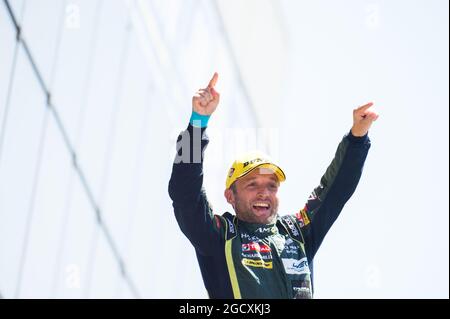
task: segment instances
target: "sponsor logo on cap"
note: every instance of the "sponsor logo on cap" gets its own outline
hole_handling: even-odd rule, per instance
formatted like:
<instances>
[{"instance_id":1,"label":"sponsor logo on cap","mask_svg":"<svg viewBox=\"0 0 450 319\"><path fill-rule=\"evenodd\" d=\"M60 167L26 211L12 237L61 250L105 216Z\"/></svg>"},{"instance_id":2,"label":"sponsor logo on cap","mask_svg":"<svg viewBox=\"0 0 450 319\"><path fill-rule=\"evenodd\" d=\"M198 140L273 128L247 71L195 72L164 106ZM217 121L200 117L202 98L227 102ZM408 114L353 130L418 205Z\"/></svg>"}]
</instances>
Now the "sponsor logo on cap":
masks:
<instances>
[{"instance_id":1,"label":"sponsor logo on cap","mask_svg":"<svg viewBox=\"0 0 450 319\"><path fill-rule=\"evenodd\" d=\"M232 166L232 168L230 168L228 175L228 176L230 179L233 174L235 170Z\"/></svg>"},{"instance_id":2,"label":"sponsor logo on cap","mask_svg":"<svg viewBox=\"0 0 450 319\"><path fill-rule=\"evenodd\" d=\"M244 168L249 165L255 163L262 162L266 161L260 158L256 158L256 159L251 160L243 163L243 168Z\"/></svg>"}]
</instances>

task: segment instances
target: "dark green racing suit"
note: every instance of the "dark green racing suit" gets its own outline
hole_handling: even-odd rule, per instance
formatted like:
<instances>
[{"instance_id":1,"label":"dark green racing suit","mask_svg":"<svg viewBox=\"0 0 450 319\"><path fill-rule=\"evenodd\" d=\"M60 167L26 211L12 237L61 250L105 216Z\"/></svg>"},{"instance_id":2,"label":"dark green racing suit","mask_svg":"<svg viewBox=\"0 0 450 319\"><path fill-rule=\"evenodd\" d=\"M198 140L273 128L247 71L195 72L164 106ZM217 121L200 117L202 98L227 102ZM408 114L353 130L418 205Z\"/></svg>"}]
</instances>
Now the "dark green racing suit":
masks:
<instances>
[{"instance_id":1,"label":"dark green racing suit","mask_svg":"<svg viewBox=\"0 0 450 319\"><path fill-rule=\"evenodd\" d=\"M349 133L344 136L338 147L334 158L321 179L319 186L314 189L303 208L294 214L278 216L276 224L251 224L237 219L234 215L227 213L220 215L214 214L209 204L203 188L203 153L208 143L208 139L204 128L197 128L189 124L188 128L179 135L177 143L177 155L175 160L169 185L169 193L172 200L176 219L182 231L194 246L205 286L210 298L312 298L312 263L315 255L326 234L357 186L370 145L369 136L356 137Z\"/></svg>"}]
</instances>

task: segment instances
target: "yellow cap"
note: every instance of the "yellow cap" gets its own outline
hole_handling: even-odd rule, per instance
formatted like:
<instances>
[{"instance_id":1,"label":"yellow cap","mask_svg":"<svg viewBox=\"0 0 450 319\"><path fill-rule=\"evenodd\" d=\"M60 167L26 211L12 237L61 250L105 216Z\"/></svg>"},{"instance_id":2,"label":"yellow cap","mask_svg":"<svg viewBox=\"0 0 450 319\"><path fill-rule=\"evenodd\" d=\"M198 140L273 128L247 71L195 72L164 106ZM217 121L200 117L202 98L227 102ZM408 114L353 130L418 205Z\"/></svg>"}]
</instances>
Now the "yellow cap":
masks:
<instances>
[{"instance_id":1,"label":"yellow cap","mask_svg":"<svg viewBox=\"0 0 450 319\"><path fill-rule=\"evenodd\" d=\"M267 155L257 152L253 152L245 154L234 161L231 167L228 172L226 180L226 188L228 188L238 179L244 176L256 168L265 168L269 169L275 173L279 181L280 182L284 182L286 178L284 173L280 167L273 163L271 159Z\"/></svg>"}]
</instances>

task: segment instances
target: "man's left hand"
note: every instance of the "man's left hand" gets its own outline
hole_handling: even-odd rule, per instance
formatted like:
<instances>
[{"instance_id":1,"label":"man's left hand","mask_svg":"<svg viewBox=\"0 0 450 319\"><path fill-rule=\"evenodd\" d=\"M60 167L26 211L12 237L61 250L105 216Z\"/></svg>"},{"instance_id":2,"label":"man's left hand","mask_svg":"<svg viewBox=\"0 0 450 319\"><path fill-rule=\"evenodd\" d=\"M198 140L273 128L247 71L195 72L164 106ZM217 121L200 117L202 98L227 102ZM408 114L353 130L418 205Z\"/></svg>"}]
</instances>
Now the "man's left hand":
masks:
<instances>
[{"instance_id":1,"label":"man's left hand","mask_svg":"<svg viewBox=\"0 0 450 319\"><path fill-rule=\"evenodd\" d=\"M373 104L374 103L370 102L353 110L353 126L351 130L352 134L357 137L366 135L370 127L374 121L376 121L379 116L373 109Z\"/></svg>"}]
</instances>

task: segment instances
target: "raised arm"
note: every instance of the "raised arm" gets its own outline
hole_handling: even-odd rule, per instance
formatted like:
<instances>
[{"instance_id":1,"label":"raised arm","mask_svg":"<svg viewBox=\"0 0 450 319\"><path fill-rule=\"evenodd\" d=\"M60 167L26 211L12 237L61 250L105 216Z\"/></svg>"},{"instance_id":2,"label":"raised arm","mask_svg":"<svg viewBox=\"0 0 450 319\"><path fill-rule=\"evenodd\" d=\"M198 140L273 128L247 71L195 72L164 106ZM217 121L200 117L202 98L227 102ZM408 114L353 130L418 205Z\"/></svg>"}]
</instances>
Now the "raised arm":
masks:
<instances>
[{"instance_id":1,"label":"raised arm","mask_svg":"<svg viewBox=\"0 0 450 319\"><path fill-rule=\"evenodd\" d=\"M345 204L354 192L361 176L364 164L370 145L370 140L368 136L368 131L372 123L378 118L378 114L372 110L373 103L368 103L358 108L353 111L353 125L351 131L344 136L338 147L334 157L331 163L322 177L319 185L313 190L304 207L296 216L298 222L305 240L306 252L309 260L312 261L326 234L342 210Z\"/></svg>"},{"instance_id":2,"label":"raised arm","mask_svg":"<svg viewBox=\"0 0 450 319\"><path fill-rule=\"evenodd\" d=\"M216 108L219 102L219 95L214 88L219 75L216 72L206 88L198 90L192 100L192 114L188 128L179 135L177 142L177 153L173 166L171 178L169 182L169 194L172 200L176 219L182 231L192 243L198 252L204 255L209 255L219 250L217 248L223 237L220 227L221 223L220 218L214 216L207 199L203 186L203 154L208 142L208 138L205 132L209 118Z\"/></svg>"}]
</instances>

